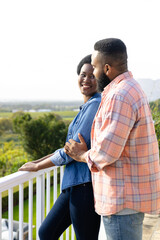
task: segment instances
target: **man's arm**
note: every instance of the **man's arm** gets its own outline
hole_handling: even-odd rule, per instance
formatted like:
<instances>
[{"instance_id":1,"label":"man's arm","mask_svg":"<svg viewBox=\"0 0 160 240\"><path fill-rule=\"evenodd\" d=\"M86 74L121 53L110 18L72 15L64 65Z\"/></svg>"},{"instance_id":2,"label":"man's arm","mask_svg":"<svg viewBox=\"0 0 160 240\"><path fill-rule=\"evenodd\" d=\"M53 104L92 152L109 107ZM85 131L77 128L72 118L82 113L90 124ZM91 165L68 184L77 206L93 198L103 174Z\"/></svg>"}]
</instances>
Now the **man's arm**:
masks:
<instances>
[{"instance_id":1,"label":"man's arm","mask_svg":"<svg viewBox=\"0 0 160 240\"><path fill-rule=\"evenodd\" d=\"M85 156L85 152L86 153L88 149L87 150L87 146L83 137L79 134L78 135L80 142L80 143L77 142L72 139L70 139L68 143L67 141L64 148L65 153L67 154L75 160L81 162L86 162Z\"/></svg>"},{"instance_id":2,"label":"man's arm","mask_svg":"<svg viewBox=\"0 0 160 240\"><path fill-rule=\"evenodd\" d=\"M90 161L90 164L87 160L87 157L88 153L90 150L88 152L87 147L87 146L84 139L81 135L82 134L78 134L78 135L80 142L80 143L77 142L72 139L71 139L65 144L64 151L75 160L79 162L83 162L88 163L89 168L93 171L96 172L98 171L97 167L94 163Z\"/></svg>"}]
</instances>

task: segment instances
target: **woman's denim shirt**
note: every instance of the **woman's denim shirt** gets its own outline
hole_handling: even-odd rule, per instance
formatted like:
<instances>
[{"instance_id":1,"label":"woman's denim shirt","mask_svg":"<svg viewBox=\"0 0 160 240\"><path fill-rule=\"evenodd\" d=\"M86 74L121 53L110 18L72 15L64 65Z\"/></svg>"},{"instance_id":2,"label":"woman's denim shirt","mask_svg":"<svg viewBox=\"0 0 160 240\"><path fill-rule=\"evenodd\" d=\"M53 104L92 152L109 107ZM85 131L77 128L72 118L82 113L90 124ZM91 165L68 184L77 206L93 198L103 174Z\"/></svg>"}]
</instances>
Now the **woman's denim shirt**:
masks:
<instances>
[{"instance_id":1,"label":"woman's denim shirt","mask_svg":"<svg viewBox=\"0 0 160 240\"><path fill-rule=\"evenodd\" d=\"M90 149L90 136L92 123L101 101L101 95L98 93L96 93L84 104L80 107L80 111L74 119L69 126L68 131L66 142L67 140L72 139L78 142L80 142L78 137L78 133L80 133L83 137L87 145L88 149ZM67 155L64 151L64 148L62 148L57 150L51 158L51 161L57 166L66 165L64 172L64 174L62 184L62 190L77 185L88 182L91 182L91 176L90 171L87 164L86 163L78 162L73 159Z\"/></svg>"}]
</instances>

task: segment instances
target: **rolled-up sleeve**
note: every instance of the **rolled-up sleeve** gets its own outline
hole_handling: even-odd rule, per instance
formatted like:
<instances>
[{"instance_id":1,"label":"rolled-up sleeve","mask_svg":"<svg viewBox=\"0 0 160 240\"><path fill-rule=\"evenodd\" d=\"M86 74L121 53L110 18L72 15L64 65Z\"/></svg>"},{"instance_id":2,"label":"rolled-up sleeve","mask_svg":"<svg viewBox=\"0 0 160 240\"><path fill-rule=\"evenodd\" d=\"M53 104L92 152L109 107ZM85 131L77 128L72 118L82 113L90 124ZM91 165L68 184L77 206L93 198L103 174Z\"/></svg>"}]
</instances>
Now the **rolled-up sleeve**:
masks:
<instances>
[{"instance_id":1,"label":"rolled-up sleeve","mask_svg":"<svg viewBox=\"0 0 160 240\"><path fill-rule=\"evenodd\" d=\"M64 161L66 160L62 158L60 154L60 150L62 149L60 149L54 152L54 153L50 158L50 159L54 165L55 164L56 166L60 166L63 165L63 161Z\"/></svg>"},{"instance_id":2,"label":"rolled-up sleeve","mask_svg":"<svg viewBox=\"0 0 160 240\"><path fill-rule=\"evenodd\" d=\"M71 162L72 161L74 160L64 152L64 148L62 148L57 150L56 150L52 156L51 155L50 159L52 162L53 163L57 166L60 166L65 165Z\"/></svg>"}]
</instances>

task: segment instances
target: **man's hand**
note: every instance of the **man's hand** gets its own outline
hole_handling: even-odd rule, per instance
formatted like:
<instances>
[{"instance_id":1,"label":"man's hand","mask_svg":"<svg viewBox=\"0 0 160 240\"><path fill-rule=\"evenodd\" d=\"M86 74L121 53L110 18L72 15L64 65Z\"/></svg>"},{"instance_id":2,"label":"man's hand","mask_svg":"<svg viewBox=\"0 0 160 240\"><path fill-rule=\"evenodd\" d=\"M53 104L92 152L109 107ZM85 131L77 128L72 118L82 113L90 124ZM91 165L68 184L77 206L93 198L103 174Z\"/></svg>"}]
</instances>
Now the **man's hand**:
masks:
<instances>
[{"instance_id":1,"label":"man's hand","mask_svg":"<svg viewBox=\"0 0 160 240\"><path fill-rule=\"evenodd\" d=\"M84 155L88 150L87 146L84 139L81 135L82 134L78 134L78 138L79 136L80 143L77 142L72 139L68 140L70 141L66 143L64 149L65 153L67 154L75 160L81 162L86 162L85 157L84 159Z\"/></svg>"}]
</instances>

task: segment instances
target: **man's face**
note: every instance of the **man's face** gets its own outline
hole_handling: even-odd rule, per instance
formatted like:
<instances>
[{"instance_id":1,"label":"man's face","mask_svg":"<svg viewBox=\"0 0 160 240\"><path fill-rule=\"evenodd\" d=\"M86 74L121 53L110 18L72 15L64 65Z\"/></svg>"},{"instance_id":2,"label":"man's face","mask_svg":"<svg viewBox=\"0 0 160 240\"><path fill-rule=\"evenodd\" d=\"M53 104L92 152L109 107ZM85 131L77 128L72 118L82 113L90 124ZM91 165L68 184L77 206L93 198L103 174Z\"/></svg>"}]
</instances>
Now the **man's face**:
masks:
<instances>
[{"instance_id":1,"label":"man's face","mask_svg":"<svg viewBox=\"0 0 160 240\"><path fill-rule=\"evenodd\" d=\"M104 69L104 65L105 65L103 61L102 56L98 51L94 51L92 55L92 65L94 69L93 73L97 81L98 89L99 92L102 92L107 85L111 82L108 76L105 74Z\"/></svg>"}]
</instances>

